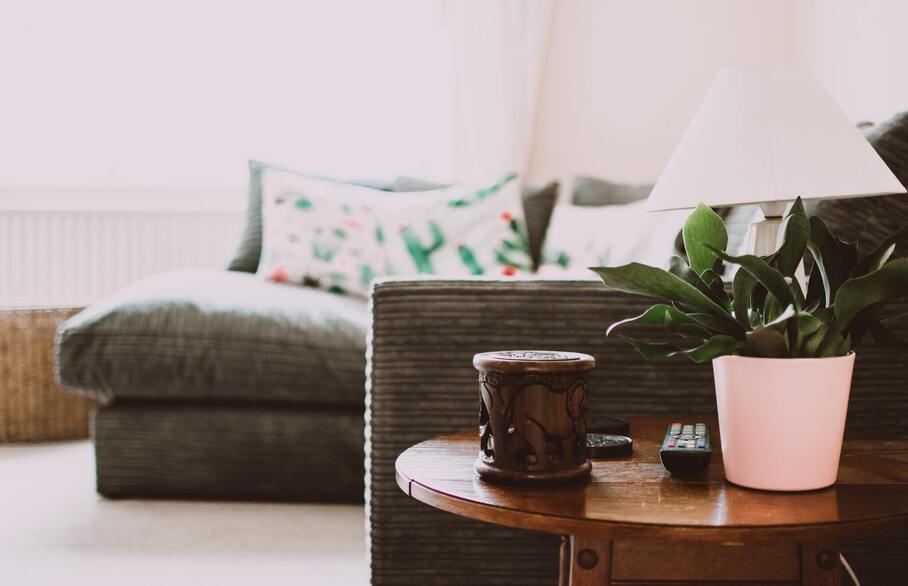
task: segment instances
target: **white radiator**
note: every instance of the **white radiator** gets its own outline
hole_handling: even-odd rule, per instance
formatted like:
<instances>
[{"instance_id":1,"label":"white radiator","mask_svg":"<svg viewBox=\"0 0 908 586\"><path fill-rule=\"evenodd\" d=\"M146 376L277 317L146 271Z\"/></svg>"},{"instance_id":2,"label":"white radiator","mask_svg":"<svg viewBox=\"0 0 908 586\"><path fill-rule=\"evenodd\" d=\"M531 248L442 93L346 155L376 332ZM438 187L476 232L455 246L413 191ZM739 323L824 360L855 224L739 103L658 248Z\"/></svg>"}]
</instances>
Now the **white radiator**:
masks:
<instances>
[{"instance_id":1,"label":"white radiator","mask_svg":"<svg viewBox=\"0 0 908 586\"><path fill-rule=\"evenodd\" d=\"M183 268L224 268L239 242L244 212L231 210L67 210L21 209L0 211L0 306L79 306L89 304L125 285L149 274Z\"/></svg>"}]
</instances>

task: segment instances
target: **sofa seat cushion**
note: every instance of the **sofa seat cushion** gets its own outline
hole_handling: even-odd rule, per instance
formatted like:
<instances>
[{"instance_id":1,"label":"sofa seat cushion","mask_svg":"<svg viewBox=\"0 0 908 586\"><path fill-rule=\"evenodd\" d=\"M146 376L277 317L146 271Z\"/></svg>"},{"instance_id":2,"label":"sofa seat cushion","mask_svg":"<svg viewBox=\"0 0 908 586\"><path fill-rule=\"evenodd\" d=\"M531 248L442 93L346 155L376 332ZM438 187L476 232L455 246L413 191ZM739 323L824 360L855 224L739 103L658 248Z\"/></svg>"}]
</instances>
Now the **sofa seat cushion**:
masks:
<instances>
[{"instance_id":1,"label":"sofa seat cushion","mask_svg":"<svg viewBox=\"0 0 908 586\"><path fill-rule=\"evenodd\" d=\"M364 394L365 342L369 319L366 303L313 289L280 286L263 282L248 273L195 270L158 274L133 284L66 321L57 332L55 362L58 380L64 388L102 400L114 398L147 399L280 401L298 403L362 407Z\"/></svg>"}]
</instances>

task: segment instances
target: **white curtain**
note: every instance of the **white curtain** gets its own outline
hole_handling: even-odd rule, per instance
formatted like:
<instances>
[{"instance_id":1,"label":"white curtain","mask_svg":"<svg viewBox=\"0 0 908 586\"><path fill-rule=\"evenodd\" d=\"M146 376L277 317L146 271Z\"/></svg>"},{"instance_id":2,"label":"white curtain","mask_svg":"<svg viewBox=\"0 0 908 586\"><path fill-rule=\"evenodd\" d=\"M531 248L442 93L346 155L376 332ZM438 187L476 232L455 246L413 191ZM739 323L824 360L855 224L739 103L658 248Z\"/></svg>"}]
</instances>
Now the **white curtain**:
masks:
<instances>
[{"instance_id":1,"label":"white curtain","mask_svg":"<svg viewBox=\"0 0 908 586\"><path fill-rule=\"evenodd\" d=\"M444 13L445 31L451 50L452 118L450 170L455 179L469 179L488 177L505 169L525 173L528 167L534 133L539 94L544 72L553 8L553 0L446 0Z\"/></svg>"},{"instance_id":2,"label":"white curtain","mask_svg":"<svg viewBox=\"0 0 908 586\"><path fill-rule=\"evenodd\" d=\"M116 0L37 0L0 6L0 189L18 187L116 189L162 187L195 190L243 186L248 158L259 158L318 174L379 179L402 173L440 179L471 179L526 168L552 7L550 0L308 0L245 0L227 3L214 0L160 0L124 3Z\"/></svg>"}]
</instances>

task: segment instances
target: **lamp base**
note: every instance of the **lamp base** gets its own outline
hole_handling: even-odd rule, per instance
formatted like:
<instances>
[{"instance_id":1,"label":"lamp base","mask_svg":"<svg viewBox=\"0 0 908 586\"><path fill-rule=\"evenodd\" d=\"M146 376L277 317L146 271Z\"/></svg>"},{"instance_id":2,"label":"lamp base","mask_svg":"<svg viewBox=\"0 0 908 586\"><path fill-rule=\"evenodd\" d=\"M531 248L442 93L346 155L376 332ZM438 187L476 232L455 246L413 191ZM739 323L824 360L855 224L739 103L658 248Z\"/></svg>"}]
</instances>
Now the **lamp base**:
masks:
<instances>
[{"instance_id":1,"label":"lamp base","mask_svg":"<svg viewBox=\"0 0 908 586\"><path fill-rule=\"evenodd\" d=\"M777 217L766 217L762 220L751 224L749 229L748 238L748 244L747 248L750 253L760 257L765 257L775 252L778 247L778 237L783 220L781 216Z\"/></svg>"},{"instance_id":2,"label":"lamp base","mask_svg":"<svg viewBox=\"0 0 908 586\"><path fill-rule=\"evenodd\" d=\"M788 202L770 202L761 204L764 220L751 223L748 234L748 248L749 253L759 257L766 257L776 252L781 244L779 238L781 227L783 223L783 218ZM807 279L803 262L797 266L794 277L803 292L806 292Z\"/></svg>"}]
</instances>

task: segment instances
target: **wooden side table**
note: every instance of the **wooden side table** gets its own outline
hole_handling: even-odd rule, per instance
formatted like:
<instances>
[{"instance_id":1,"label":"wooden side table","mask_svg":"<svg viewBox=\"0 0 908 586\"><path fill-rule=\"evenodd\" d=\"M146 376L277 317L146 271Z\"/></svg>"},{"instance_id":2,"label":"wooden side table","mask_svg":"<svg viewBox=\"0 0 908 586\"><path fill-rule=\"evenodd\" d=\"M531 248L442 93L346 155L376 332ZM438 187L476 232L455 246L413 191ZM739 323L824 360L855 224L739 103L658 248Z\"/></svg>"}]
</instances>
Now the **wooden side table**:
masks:
<instances>
[{"instance_id":1,"label":"wooden side table","mask_svg":"<svg viewBox=\"0 0 908 586\"><path fill-rule=\"evenodd\" d=\"M563 535L560 586L679 583L838 585L842 576L837 542L844 539L908 535L908 440L866 436L846 437L837 484L827 489L805 493L769 493L737 487L724 481L717 422L710 419L714 452L711 466L701 478L673 479L660 464L658 450L669 419L632 420L631 431L636 444L633 455L623 459L594 461L591 481L555 487L508 486L481 481L472 470L480 442L474 431L439 437L413 446L401 454L396 463L397 483L411 497L442 510L479 521ZM489 564L494 563L494 551L489 551Z\"/></svg>"}]
</instances>

